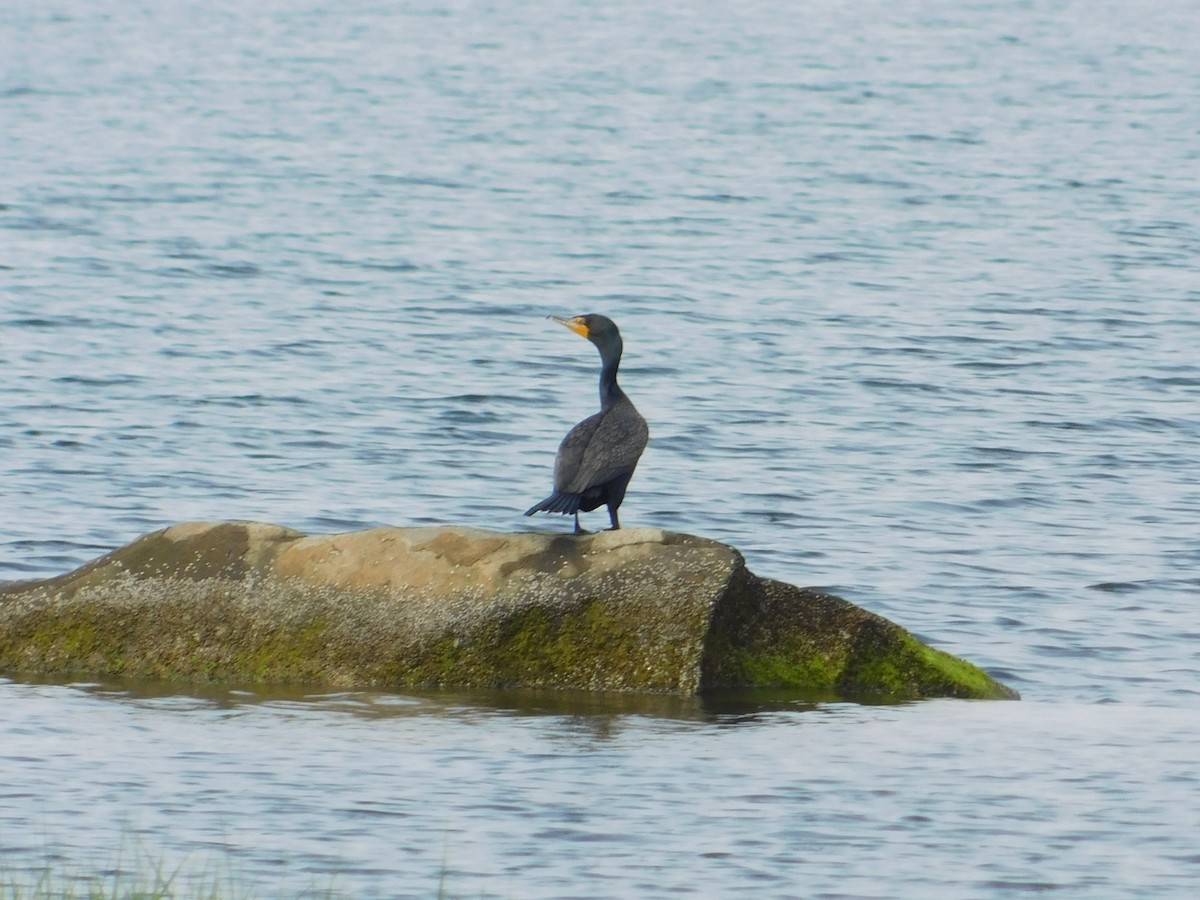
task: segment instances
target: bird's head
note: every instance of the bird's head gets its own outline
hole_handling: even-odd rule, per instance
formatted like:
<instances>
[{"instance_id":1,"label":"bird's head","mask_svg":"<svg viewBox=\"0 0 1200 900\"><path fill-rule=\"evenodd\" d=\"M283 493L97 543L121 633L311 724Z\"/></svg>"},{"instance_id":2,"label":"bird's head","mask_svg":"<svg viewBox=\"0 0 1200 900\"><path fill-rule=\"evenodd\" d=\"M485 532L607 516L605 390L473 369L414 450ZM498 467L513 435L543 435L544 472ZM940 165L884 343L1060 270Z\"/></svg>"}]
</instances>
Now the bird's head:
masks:
<instances>
[{"instance_id":1,"label":"bird's head","mask_svg":"<svg viewBox=\"0 0 1200 900\"><path fill-rule=\"evenodd\" d=\"M619 342L620 338L619 332L614 322L605 316L596 314L588 314L567 318L552 315L547 317L561 324L577 334L586 338L599 347Z\"/></svg>"}]
</instances>

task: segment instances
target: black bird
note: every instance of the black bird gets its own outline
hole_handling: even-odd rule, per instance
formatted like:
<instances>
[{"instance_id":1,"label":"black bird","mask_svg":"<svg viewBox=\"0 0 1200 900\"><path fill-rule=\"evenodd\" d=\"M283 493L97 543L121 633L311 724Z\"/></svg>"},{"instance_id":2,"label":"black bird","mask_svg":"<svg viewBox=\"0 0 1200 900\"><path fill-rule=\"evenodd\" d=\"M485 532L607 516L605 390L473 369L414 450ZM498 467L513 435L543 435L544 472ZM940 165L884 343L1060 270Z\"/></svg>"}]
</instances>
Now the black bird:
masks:
<instances>
[{"instance_id":1,"label":"black bird","mask_svg":"<svg viewBox=\"0 0 1200 900\"><path fill-rule=\"evenodd\" d=\"M618 510L636 466L648 441L648 429L645 421L618 385L616 376L624 346L617 326L605 316L590 314L567 319L556 316L548 317L591 341L599 350L602 364L599 382L601 410L572 428L560 444L555 462L553 494L526 511L527 516L540 511L575 515L575 534L585 533L579 523L579 510L590 511L607 504L613 530L619 528Z\"/></svg>"}]
</instances>

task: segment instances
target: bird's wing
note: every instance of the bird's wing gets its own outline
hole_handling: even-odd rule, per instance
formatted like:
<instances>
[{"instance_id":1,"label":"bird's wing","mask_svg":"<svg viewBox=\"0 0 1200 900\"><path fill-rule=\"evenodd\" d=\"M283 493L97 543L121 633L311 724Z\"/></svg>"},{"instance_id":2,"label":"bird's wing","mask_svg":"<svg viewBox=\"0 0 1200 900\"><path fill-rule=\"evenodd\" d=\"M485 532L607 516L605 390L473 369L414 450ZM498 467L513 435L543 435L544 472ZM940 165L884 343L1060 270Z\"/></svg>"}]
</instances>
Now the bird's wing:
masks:
<instances>
[{"instance_id":1,"label":"bird's wing","mask_svg":"<svg viewBox=\"0 0 1200 900\"><path fill-rule=\"evenodd\" d=\"M577 424L564 439L559 449L555 467L555 488L561 492L577 494L633 470L645 448L648 438L648 429L644 420L630 405L602 411Z\"/></svg>"},{"instance_id":2,"label":"bird's wing","mask_svg":"<svg viewBox=\"0 0 1200 900\"><path fill-rule=\"evenodd\" d=\"M583 466L586 451L603 417L603 411L580 422L571 429L561 442L556 456L554 474L554 489L564 493L576 493L580 492L573 487Z\"/></svg>"}]
</instances>

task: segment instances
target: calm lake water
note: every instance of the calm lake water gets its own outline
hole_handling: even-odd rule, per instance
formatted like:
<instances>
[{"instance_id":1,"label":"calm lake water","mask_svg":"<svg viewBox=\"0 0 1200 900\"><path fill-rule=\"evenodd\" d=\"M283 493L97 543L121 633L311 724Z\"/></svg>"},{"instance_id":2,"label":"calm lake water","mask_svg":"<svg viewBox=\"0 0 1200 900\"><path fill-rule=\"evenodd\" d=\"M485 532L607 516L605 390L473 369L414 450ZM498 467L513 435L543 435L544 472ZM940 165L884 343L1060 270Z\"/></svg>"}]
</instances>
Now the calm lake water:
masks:
<instances>
[{"instance_id":1,"label":"calm lake water","mask_svg":"<svg viewBox=\"0 0 1200 900\"><path fill-rule=\"evenodd\" d=\"M0 580L57 575L141 534L186 519L260 519L318 532L430 523L565 531L570 521L520 515L547 493L557 440L596 405L597 354L544 315L605 312L625 333L624 386L651 424L652 440L621 512L623 522L703 534L738 546L756 573L834 591L981 665L1022 692L1023 703L936 702L876 707L784 697L681 699L478 693L320 693L0 680L0 883L34 881L42 867L85 875L146 858L185 873L227 873L261 897L329 890L360 897L829 897L1192 896L1200 873L1200 171L1200 1L964 3L461 2L0 3Z\"/></svg>"}]
</instances>

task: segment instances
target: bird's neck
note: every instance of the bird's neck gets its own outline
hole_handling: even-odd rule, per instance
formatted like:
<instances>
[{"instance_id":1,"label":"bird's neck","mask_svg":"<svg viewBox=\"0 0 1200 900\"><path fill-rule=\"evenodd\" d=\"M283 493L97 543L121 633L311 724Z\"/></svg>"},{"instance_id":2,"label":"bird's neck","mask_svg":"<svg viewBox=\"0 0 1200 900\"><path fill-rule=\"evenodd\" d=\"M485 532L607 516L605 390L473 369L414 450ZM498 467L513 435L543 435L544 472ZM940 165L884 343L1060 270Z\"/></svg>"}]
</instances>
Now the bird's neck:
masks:
<instances>
[{"instance_id":1,"label":"bird's neck","mask_svg":"<svg viewBox=\"0 0 1200 900\"><path fill-rule=\"evenodd\" d=\"M617 382L617 375L620 359L618 358L604 360L600 376L599 389L601 409L607 408L625 396Z\"/></svg>"}]
</instances>

